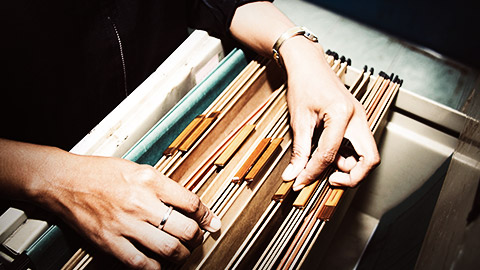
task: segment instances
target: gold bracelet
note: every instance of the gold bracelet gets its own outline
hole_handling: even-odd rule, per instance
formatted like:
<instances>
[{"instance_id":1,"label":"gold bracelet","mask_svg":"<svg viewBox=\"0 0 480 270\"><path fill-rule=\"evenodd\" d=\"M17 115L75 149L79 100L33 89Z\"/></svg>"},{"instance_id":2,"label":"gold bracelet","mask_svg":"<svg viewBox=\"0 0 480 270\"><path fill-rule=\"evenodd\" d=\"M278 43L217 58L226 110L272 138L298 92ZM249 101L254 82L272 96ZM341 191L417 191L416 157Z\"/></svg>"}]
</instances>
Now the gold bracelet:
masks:
<instances>
[{"instance_id":1,"label":"gold bracelet","mask_svg":"<svg viewBox=\"0 0 480 270\"><path fill-rule=\"evenodd\" d=\"M273 53L273 57L277 63L281 66L283 66L283 59L281 59L281 58L280 51L279 53L280 48L285 41L295 36L299 36L299 35L303 36L309 40L316 43L318 42L318 38L311 32L306 28L302 26L297 26L292 28L291 28L284 32L277 40L274 45L272 49Z\"/></svg>"}]
</instances>

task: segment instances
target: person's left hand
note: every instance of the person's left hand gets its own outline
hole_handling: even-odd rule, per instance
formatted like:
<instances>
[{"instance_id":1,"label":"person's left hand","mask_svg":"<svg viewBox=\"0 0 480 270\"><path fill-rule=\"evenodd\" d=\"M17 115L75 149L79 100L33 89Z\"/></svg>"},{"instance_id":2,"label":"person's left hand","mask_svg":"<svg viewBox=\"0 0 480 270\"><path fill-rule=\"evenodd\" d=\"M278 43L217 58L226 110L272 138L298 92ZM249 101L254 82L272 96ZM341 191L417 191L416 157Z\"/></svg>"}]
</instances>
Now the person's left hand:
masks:
<instances>
[{"instance_id":1,"label":"person's left hand","mask_svg":"<svg viewBox=\"0 0 480 270\"><path fill-rule=\"evenodd\" d=\"M284 43L280 50L287 71L288 83L287 99L291 120L291 125L293 132L293 150L291 161L282 176L286 180L296 179L292 189L298 190L315 180L332 162L338 167L339 171L332 174L329 179L331 185L356 187L380 161L379 154L370 129L368 125L364 108L348 91L326 62L322 47L300 36L291 38ZM344 137L350 140L359 157L358 161L352 156L346 158L338 155L338 151ZM313 132L318 128L323 128L317 147L311 154Z\"/></svg>"}]
</instances>

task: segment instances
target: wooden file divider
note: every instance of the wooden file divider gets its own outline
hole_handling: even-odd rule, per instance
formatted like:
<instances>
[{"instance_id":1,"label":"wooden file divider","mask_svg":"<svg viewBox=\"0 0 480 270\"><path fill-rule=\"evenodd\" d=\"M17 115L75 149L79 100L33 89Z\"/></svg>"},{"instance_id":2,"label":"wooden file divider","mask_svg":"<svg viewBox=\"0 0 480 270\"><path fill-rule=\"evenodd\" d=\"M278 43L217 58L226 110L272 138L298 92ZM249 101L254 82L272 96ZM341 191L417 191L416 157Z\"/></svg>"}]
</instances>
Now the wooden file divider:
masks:
<instances>
[{"instance_id":1,"label":"wooden file divider","mask_svg":"<svg viewBox=\"0 0 480 270\"><path fill-rule=\"evenodd\" d=\"M290 181L283 181L281 185L275 193L273 197L272 196L272 200L279 202L281 202L284 200L291 190L292 187L294 183L294 180Z\"/></svg>"},{"instance_id":2,"label":"wooden file divider","mask_svg":"<svg viewBox=\"0 0 480 270\"><path fill-rule=\"evenodd\" d=\"M367 66L365 66L363 70L357 77L354 82L350 85L348 89L350 93L353 93L358 87L358 85L362 82L362 78L363 79L367 69Z\"/></svg>"},{"instance_id":3,"label":"wooden file divider","mask_svg":"<svg viewBox=\"0 0 480 270\"><path fill-rule=\"evenodd\" d=\"M367 107L368 109L366 113L367 115L367 119L368 119L372 118L372 114L374 114L377 110L378 112L377 107L382 99L385 95L386 93L391 92L391 88L392 90L395 86L395 84L393 83L388 79L383 82L389 82L384 86L383 86L379 92L369 105Z\"/></svg>"},{"instance_id":4,"label":"wooden file divider","mask_svg":"<svg viewBox=\"0 0 480 270\"><path fill-rule=\"evenodd\" d=\"M322 220L327 221L332 217L335 210L344 192L344 188L331 188L330 186L331 192L331 193L329 197L328 196L324 206L321 210L317 218Z\"/></svg>"},{"instance_id":5,"label":"wooden file divider","mask_svg":"<svg viewBox=\"0 0 480 270\"><path fill-rule=\"evenodd\" d=\"M183 152L187 152L190 148L197 140L208 128L216 119L219 115L220 113L221 112L217 111L212 113L201 121L201 123L194 130L188 138L180 145L178 149Z\"/></svg>"},{"instance_id":6,"label":"wooden file divider","mask_svg":"<svg viewBox=\"0 0 480 270\"><path fill-rule=\"evenodd\" d=\"M372 105L372 101L378 96L380 96L385 89L386 89L390 82L389 78L385 77L379 87L372 89L372 92L370 92L366 100L362 103L364 106L366 110L366 111L371 110Z\"/></svg>"},{"instance_id":7,"label":"wooden file divider","mask_svg":"<svg viewBox=\"0 0 480 270\"><path fill-rule=\"evenodd\" d=\"M360 103L364 104L368 97L371 93L376 91L380 86L383 82L384 78L383 77L379 75L375 80L372 86L369 88L367 90L360 99Z\"/></svg>"},{"instance_id":8,"label":"wooden file divider","mask_svg":"<svg viewBox=\"0 0 480 270\"><path fill-rule=\"evenodd\" d=\"M376 94L370 98L368 102L366 102L365 107L366 109L367 107L367 114L368 112L369 111L374 111L378 102L383 96L385 92L388 88L392 87L393 84L392 79L394 78L390 79L389 77L386 77L383 82Z\"/></svg>"},{"instance_id":9,"label":"wooden file divider","mask_svg":"<svg viewBox=\"0 0 480 270\"><path fill-rule=\"evenodd\" d=\"M307 203L310 199L314 192L320 182L320 180L317 180L304 187L300 192L293 204L294 207L299 208L304 208Z\"/></svg>"},{"instance_id":10,"label":"wooden file divider","mask_svg":"<svg viewBox=\"0 0 480 270\"><path fill-rule=\"evenodd\" d=\"M255 129L256 125L254 124L250 124L245 126L241 129L241 130L229 145L217 159L214 164L217 166L224 167L226 164L238 150L244 142L250 135Z\"/></svg>"},{"instance_id":11,"label":"wooden file divider","mask_svg":"<svg viewBox=\"0 0 480 270\"><path fill-rule=\"evenodd\" d=\"M255 149L246 161L242 166L237 172L232 180L233 182L237 183L243 180L247 174L254 164L255 164L262 154L267 148L271 141L271 138L265 138L260 141Z\"/></svg>"},{"instance_id":12,"label":"wooden file divider","mask_svg":"<svg viewBox=\"0 0 480 270\"><path fill-rule=\"evenodd\" d=\"M259 174L267 165L274 155L278 150L280 146L280 144L283 140L283 138L276 138L271 141L271 142L265 151L249 172L245 178L246 181L250 182L257 178Z\"/></svg>"},{"instance_id":13,"label":"wooden file divider","mask_svg":"<svg viewBox=\"0 0 480 270\"><path fill-rule=\"evenodd\" d=\"M371 75L373 74L374 70L372 67L367 73L363 72L363 78L361 82L356 88L357 89L348 89L353 93L352 95L358 100L362 97L367 90L368 85L370 80Z\"/></svg>"},{"instance_id":14,"label":"wooden file divider","mask_svg":"<svg viewBox=\"0 0 480 270\"><path fill-rule=\"evenodd\" d=\"M370 124L368 125L372 127L372 131L375 135L375 133L378 128L380 120L384 117L387 111L387 108L389 108L399 89L403 81L398 79L393 88L387 93L387 97L381 101L381 105L380 106L381 110L377 110L372 117L368 120Z\"/></svg>"},{"instance_id":15,"label":"wooden file divider","mask_svg":"<svg viewBox=\"0 0 480 270\"><path fill-rule=\"evenodd\" d=\"M351 60L349 59L345 59L344 56L341 60L341 63L339 68L337 72L336 71L336 76L339 77L340 77L346 72L347 66L350 66L351 62Z\"/></svg>"},{"instance_id":16,"label":"wooden file divider","mask_svg":"<svg viewBox=\"0 0 480 270\"><path fill-rule=\"evenodd\" d=\"M334 73L338 73L337 72L340 68L341 60L339 59L337 60L335 60L333 65L332 67L332 71L333 69Z\"/></svg>"},{"instance_id":17,"label":"wooden file divider","mask_svg":"<svg viewBox=\"0 0 480 270\"><path fill-rule=\"evenodd\" d=\"M181 132L181 133L170 145L164 152L163 155L166 156L170 156L176 153L176 152L180 146L194 131L200 124L206 116L203 114L198 116Z\"/></svg>"}]
</instances>

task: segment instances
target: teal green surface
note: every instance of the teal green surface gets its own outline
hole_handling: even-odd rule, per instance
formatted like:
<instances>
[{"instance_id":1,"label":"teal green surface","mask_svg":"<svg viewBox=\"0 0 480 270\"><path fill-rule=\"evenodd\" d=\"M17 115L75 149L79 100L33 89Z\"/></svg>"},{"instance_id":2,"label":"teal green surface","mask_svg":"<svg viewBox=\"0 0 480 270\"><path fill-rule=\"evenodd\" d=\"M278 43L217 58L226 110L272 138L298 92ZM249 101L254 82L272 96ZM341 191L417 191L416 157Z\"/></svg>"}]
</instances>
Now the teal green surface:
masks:
<instances>
[{"instance_id":1,"label":"teal green surface","mask_svg":"<svg viewBox=\"0 0 480 270\"><path fill-rule=\"evenodd\" d=\"M161 157L164 151L168 146L185 128L197 115L201 114L241 71L247 64L247 60L242 50L235 49L227 55L215 69L201 82L190 91L149 131L122 157L141 164L148 164L153 166Z\"/></svg>"},{"instance_id":2,"label":"teal green surface","mask_svg":"<svg viewBox=\"0 0 480 270\"><path fill-rule=\"evenodd\" d=\"M29 259L31 264L36 268L33 269L46 270L60 269L73 255L77 250L79 246L79 237L69 230L63 229L56 225L52 225L44 233L24 252ZM21 267L11 269L27 269L26 265L25 268ZM23 262L28 264L28 261Z\"/></svg>"}]
</instances>

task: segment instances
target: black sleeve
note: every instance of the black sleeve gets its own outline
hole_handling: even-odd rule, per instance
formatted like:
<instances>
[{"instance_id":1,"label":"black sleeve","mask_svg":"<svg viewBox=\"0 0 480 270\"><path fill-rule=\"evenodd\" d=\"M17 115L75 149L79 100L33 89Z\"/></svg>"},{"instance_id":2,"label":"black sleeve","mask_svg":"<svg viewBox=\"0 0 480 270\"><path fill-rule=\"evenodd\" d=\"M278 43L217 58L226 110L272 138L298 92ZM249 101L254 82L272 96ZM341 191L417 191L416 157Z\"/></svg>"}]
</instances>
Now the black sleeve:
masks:
<instances>
[{"instance_id":1,"label":"black sleeve","mask_svg":"<svg viewBox=\"0 0 480 270\"><path fill-rule=\"evenodd\" d=\"M220 38L224 38L230 36L229 28L234 14L237 7L252 2L257 2L260 0L190 0L188 6L188 23L190 27L207 31L211 35ZM269 0L268 2L273 2L273 0Z\"/></svg>"}]
</instances>

